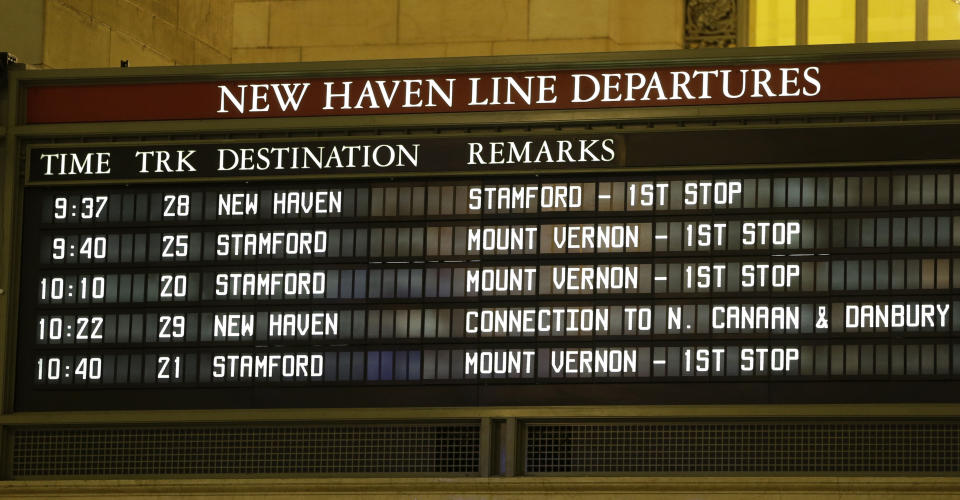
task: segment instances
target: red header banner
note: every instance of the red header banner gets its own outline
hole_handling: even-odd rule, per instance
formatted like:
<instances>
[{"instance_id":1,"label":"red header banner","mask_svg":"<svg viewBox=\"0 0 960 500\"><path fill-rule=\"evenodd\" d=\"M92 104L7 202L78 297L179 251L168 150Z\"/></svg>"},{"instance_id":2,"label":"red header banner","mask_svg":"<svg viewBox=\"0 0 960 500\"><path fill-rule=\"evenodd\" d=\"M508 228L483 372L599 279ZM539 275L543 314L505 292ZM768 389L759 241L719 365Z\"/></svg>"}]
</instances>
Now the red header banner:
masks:
<instances>
[{"instance_id":1,"label":"red header banner","mask_svg":"<svg viewBox=\"0 0 960 500\"><path fill-rule=\"evenodd\" d=\"M556 110L768 103L819 102L960 97L960 59L929 59L925 60L888 60L818 63L577 70L434 75L362 76L358 77L117 84L31 86L27 91L26 123L30 124L90 122L279 117L303 117L494 111Z\"/></svg>"}]
</instances>

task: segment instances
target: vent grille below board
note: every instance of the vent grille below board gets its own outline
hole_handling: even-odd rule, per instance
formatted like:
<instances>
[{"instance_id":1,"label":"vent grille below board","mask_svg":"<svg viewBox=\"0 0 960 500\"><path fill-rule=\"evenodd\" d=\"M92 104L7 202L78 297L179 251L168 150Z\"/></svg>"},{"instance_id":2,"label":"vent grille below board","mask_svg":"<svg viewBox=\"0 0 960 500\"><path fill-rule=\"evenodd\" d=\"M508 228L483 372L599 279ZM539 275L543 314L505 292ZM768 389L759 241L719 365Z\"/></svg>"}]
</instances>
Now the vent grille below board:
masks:
<instances>
[{"instance_id":1,"label":"vent grille below board","mask_svg":"<svg viewBox=\"0 0 960 500\"><path fill-rule=\"evenodd\" d=\"M528 474L560 474L571 475L657 473L899 473L903 474L960 473L960 423L878 423L833 422L829 423L646 423L530 423L526 425L525 469Z\"/></svg>"},{"instance_id":2,"label":"vent grille below board","mask_svg":"<svg viewBox=\"0 0 960 500\"><path fill-rule=\"evenodd\" d=\"M280 474L389 475L410 474L422 476L480 475L481 437L479 421L449 423L277 424L206 426L106 426L12 429L12 478L36 478ZM694 422L621 421L581 422L528 422L520 426L522 474L588 475L685 474L889 474L920 475L960 473L960 422L946 421L851 422L845 421L748 422L726 421ZM492 453L502 461L504 448Z\"/></svg>"},{"instance_id":3,"label":"vent grille below board","mask_svg":"<svg viewBox=\"0 0 960 500\"><path fill-rule=\"evenodd\" d=\"M216 427L138 427L47 429L17 429L13 431L12 476L16 478L62 476L194 475L265 474L438 474L475 475L479 472L479 423L443 424L399 424L344 424L263 426L247 427L235 425Z\"/></svg>"}]
</instances>

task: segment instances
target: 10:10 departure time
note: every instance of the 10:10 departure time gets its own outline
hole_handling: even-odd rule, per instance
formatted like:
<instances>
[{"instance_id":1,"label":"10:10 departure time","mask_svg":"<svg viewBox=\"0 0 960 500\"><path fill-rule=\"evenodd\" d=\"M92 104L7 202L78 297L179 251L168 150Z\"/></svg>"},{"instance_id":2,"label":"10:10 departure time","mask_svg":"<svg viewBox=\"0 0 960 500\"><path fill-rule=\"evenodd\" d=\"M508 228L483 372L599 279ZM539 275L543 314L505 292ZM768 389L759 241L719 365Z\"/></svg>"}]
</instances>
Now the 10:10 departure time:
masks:
<instances>
[{"instance_id":1,"label":"10:10 departure time","mask_svg":"<svg viewBox=\"0 0 960 500\"><path fill-rule=\"evenodd\" d=\"M76 292L79 299L103 299L105 295L105 276L80 276L76 288L73 284L65 285L64 277L53 277L49 278L45 277L40 279L40 300L61 300L65 297L73 297Z\"/></svg>"}]
</instances>

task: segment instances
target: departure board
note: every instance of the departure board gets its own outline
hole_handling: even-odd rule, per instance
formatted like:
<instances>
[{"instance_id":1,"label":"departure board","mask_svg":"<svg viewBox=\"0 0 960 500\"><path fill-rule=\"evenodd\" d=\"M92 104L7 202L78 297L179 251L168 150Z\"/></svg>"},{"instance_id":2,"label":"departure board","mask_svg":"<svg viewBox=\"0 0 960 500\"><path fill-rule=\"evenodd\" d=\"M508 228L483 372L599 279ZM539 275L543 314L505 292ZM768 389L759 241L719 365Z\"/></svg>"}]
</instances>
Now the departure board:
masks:
<instances>
[{"instance_id":1,"label":"departure board","mask_svg":"<svg viewBox=\"0 0 960 500\"><path fill-rule=\"evenodd\" d=\"M960 303L960 167L882 164L851 167L702 168L696 164L641 170L640 139L624 134L578 136L471 138L178 144L165 146L47 146L32 148L24 203L16 406L20 410L699 403L956 401L960 369L960 317L953 313Z\"/></svg>"}]
</instances>

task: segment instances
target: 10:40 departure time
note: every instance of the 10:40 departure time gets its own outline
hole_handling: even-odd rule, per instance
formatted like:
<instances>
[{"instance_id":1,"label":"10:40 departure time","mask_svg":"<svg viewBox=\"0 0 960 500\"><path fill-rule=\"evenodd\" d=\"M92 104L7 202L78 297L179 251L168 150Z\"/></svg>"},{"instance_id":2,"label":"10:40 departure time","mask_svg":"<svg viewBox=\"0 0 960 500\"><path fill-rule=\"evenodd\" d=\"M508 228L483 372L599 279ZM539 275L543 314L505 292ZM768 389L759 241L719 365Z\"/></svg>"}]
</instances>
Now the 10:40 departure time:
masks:
<instances>
[{"instance_id":1,"label":"10:40 departure time","mask_svg":"<svg viewBox=\"0 0 960 500\"><path fill-rule=\"evenodd\" d=\"M100 380L102 376L102 358L98 357L79 357L62 359L58 357L41 358L37 359L37 364L36 381L50 381L63 379L96 380Z\"/></svg>"}]
</instances>

